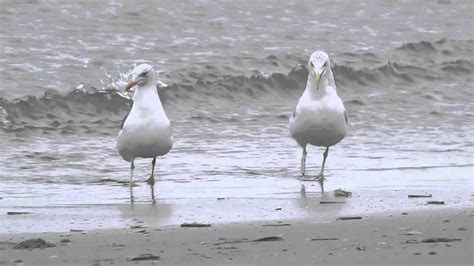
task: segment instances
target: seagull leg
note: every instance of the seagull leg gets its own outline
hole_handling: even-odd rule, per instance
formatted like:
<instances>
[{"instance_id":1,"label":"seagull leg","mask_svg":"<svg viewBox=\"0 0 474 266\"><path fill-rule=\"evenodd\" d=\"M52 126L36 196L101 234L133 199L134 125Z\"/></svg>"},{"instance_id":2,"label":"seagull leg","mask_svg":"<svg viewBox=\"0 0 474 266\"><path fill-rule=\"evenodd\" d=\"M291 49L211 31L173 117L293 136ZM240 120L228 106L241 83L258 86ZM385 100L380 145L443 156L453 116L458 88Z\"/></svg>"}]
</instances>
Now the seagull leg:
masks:
<instances>
[{"instance_id":1,"label":"seagull leg","mask_svg":"<svg viewBox=\"0 0 474 266\"><path fill-rule=\"evenodd\" d=\"M306 157L307 153L306 150L306 146L304 146L303 149L301 161L301 177L304 178L305 176L305 171ZM300 186L301 184L300 192L302 195L306 193L305 186L300 178Z\"/></svg>"},{"instance_id":2,"label":"seagull leg","mask_svg":"<svg viewBox=\"0 0 474 266\"><path fill-rule=\"evenodd\" d=\"M306 146L304 146L303 149L301 161L301 176L304 177L305 175L306 156L307 155Z\"/></svg>"},{"instance_id":3,"label":"seagull leg","mask_svg":"<svg viewBox=\"0 0 474 266\"><path fill-rule=\"evenodd\" d=\"M155 203L154 186L155 182L154 175L154 170L156 162L156 156L152 161L152 171L150 176L147 182L150 186L151 190L151 195L153 205Z\"/></svg>"},{"instance_id":4,"label":"seagull leg","mask_svg":"<svg viewBox=\"0 0 474 266\"><path fill-rule=\"evenodd\" d=\"M326 149L324 153L323 154L323 160L320 174L319 175L317 178L317 180L322 181L325 179L324 176L324 169L326 160L328 155L329 149L329 147L326 147Z\"/></svg>"},{"instance_id":5,"label":"seagull leg","mask_svg":"<svg viewBox=\"0 0 474 266\"><path fill-rule=\"evenodd\" d=\"M153 185L149 186L151 187L151 192L152 204L154 205L156 203L155 199L154 190L154 186Z\"/></svg>"},{"instance_id":6,"label":"seagull leg","mask_svg":"<svg viewBox=\"0 0 474 266\"><path fill-rule=\"evenodd\" d=\"M324 194L325 191L324 190L324 182L323 181L325 180L317 180L320 186L321 192L323 196Z\"/></svg>"},{"instance_id":7,"label":"seagull leg","mask_svg":"<svg viewBox=\"0 0 474 266\"><path fill-rule=\"evenodd\" d=\"M156 162L156 156L152 161L152 169L151 174L148 180L147 181L148 184L153 187L155 183L154 174L154 170Z\"/></svg>"},{"instance_id":8,"label":"seagull leg","mask_svg":"<svg viewBox=\"0 0 474 266\"><path fill-rule=\"evenodd\" d=\"M132 203L134 201L133 190L133 172L135 167L134 164L134 159L131 160L130 171L130 179L129 183L130 193L130 199Z\"/></svg>"}]
</instances>

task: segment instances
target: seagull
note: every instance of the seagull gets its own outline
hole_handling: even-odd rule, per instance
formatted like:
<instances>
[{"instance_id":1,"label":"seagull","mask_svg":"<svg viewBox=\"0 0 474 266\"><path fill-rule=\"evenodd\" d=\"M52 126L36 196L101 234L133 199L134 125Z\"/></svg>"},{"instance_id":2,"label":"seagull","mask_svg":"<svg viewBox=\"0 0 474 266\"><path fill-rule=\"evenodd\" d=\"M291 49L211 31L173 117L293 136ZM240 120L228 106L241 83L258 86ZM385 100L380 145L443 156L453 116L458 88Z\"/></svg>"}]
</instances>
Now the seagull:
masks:
<instances>
[{"instance_id":1,"label":"seagull","mask_svg":"<svg viewBox=\"0 0 474 266\"><path fill-rule=\"evenodd\" d=\"M147 181L152 189L152 198L154 198L153 188L155 183L154 174L154 170L156 162L156 157L167 154L171 150L173 143L172 132L170 122L166 115L156 88L157 79L156 74L151 66L147 64L139 64L131 73L131 78L125 88L127 92L136 85L136 89L133 98L133 105L130 111L123 119L120 131L117 138L117 148L119 153L124 160L130 162L130 184L131 198L133 202L133 193L132 189L133 183L134 160L139 157L142 158L152 158L152 165L151 174Z\"/></svg>"},{"instance_id":2,"label":"seagull","mask_svg":"<svg viewBox=\"0 0 474 266\"><path fill-rule=\"evenodd\" d=\"M291 135L302 148L301 169L302 178L306 175L305 164L306 166L307 144L324 147L326 148L324 154L320 173L315 179L320 181L324 180L324 170L325 164L329 151L329 147L333 146L340 142L346 135L348 119L345 108L341 99L337 94L334 78L330 65L329 57L325 52L319 51L315 51L310 57L308 64L309 73L305 90L298 102L295 110L289 121ZM305 186L302 185L302 191Z\"/></svg>"}]
</instances>

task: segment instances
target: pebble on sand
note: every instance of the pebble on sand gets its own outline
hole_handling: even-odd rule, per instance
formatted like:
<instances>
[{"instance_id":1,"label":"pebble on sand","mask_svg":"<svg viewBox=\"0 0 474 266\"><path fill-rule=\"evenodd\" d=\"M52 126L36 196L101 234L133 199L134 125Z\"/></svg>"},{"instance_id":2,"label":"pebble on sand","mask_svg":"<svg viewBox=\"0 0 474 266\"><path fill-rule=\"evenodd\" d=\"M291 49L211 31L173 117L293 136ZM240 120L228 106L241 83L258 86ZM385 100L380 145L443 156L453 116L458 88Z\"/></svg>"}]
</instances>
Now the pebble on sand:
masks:
<instances>
[{"instance_id":1,"label":"pebble on sand","mask_svg":"<svg viewBox=\"0 0 474 266\"><path fill-rule=\"evenodd\" d=\"M339 189L334 190L334 195L337 197L350 197L352 196L352 192L341 190L343 189L337 188Z\"/></svg>"}]
</instances>

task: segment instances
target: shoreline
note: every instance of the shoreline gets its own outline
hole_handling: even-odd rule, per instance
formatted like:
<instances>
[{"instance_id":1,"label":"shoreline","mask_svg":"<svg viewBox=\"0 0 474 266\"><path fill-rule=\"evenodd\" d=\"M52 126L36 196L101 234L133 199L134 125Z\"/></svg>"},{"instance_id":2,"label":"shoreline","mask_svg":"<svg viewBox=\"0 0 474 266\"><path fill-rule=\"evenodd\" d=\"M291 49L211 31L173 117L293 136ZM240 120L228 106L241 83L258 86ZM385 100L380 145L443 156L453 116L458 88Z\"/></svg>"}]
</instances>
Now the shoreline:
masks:
<instances>
[{"instance_id":1,"label":"shoreline","mask_svg":"<svg viewBox=\"0 0 474 266\"><path fill-rule=\"evenodd\" d=\"M319 222L330 221L333 217L347 215L358 215L395 214L433 209L448 210L469 208L473 206L474 196L471 189L473 184L471 174L474 167L454 167L443 169L404 170L376 171L356 171L341 173L340 177L327 179L324 184L325 192L321 192L319 182L306 182L306 194L300 194L300 182L291 178L264 177L255 179L234 177L227 179L208 181L204 180L177 184L168 180L159 181L155 186L159 193L154 205L149 194L150 188L143 182L137 182L134 188L137 200L131 205L128 196L128 189L124 184L116 185L71 185L67 187L59 187L57 191L35 184L4 184L7 191L22 188L26 193L17 194L4 194L0 200L0 234L34 233L41 232L67 232L73 229L85 230L126 228L136 219L143 220L147 225L155 227L177 225L187 222L198 222L215 224L238 223L251 223L256 221L295 220L312 219ZM351 197L336 197L334 191L340 188L353 193ZM409 198L413 195L431 195L431 197ZM438 205L428 205L430 201L445 203ZM70 192L77 196L69 198ZM8 215L8 213L23 213L16 215Z\"/></svg>"},{"instance_id":2,"label":"shoreline","mask_svg":"<svg viewBox=\"0 0 474 266\"><path fill-rule=\"evenodd\" d=\"M472 260L474 200L472 189L471 167L447 169L397 170L383 171L383 177L379 171L353 171L338 178L330 178L324 184L325 192L321 192L318 182L306 182L306 194L300 194L298 180L261 177L257 179L232 177L233 183L225 180L185 183L179 185L179 194L175 193L176 183L161 180L157 185L162 193L154 205L149 201L148 188L142 181L135 187L139 200L130 205L126 197L127 186L74 186L66 191L74 191L80 198L71 198L61 194L59 198L46 198L42 201L28 201L28 206L14 197L4 196L0 201L0 265L127 265L139 262L160 265L273 265L375 264L440 264L444 265L463 264L469 265ZM12 249L23 241L39 238L56 246L40 249ZM81 200L94 195L117 195L103 204ZM336 197L334 191L340 188L353 193L348 197ZM205 227L179 227L184 223L191 224L196 222ZM18 212L12 216L8 212Z\"/></svg>"},{"instance_id":3,"label":"shoreline","mask_svg":"<svg viewBox=\"0 0 474 266\"><path fill-rule=\"evenodd\" d=\"M137 218L134 224L125 229L110 229L61 233L36 233L0 235L0 264L13 265L20 263L30 264L105 265L112 264L116 265L129 264L140 261L154 262L158 265L228 265L298 265L367 263L378 264L417 264L426 263L450 265L457 264L469 264L472 260L473 237L472 228L474 209L438 210L433 207L427 210L376 216L368 215L352 220L339 220L335 217L327 222L320 222L309 219L271 221L243 223L212 224L208 227L193 228L174 226L149 226ZM57 246L40 249L13 249L14 245L25 240L39 237Z\"/></svg>"}]
</instances>

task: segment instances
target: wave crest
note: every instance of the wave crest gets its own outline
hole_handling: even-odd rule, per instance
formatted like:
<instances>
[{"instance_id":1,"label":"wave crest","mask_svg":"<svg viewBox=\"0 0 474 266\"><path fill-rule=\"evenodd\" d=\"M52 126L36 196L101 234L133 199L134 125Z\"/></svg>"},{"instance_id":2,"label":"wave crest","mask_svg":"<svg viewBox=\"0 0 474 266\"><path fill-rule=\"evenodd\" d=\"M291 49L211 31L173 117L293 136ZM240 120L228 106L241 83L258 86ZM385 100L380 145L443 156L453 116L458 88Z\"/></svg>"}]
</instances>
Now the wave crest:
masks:
<instances>
[{"instance_id":1,"label":"wave crest","mask_svg":"<svg viewBox=\"0 0 474 266\"><path fill-rule=\"evenodd\" d=\"M338 88L344 90L346 95L355 94L359 86L371 90L389 90L395 86L403 86L409 89L418 84L422 86L441 80L471 82L474 69L472 41L443 40L433 42L405 43L395 50L390 60L384 60L371 53L360 54L343 53L333 66L333 70ZM75 89L66 96L47 91L42 97L29 96L13 100L0 98L0 129L6 132L40 131L45 133L60 132L65 134L81 132L110 134L111 128L116 131L123 116L131 108L131 101L113 89L99 91L92 88L88 91ZM232 76L222 72L220 68L212 66L205 66L201 73L195 69L186 73L175 83L159 88L160 97L165 104L189 102L207 102L211 99L217 99L223 103L243 99L248 100L275 99L275 97L288 97L288 93L297 97L305 87L308 74L308 70L305 64L298 64L287 73L273 73L268 75L257 71L249 76L240 75ZM365 104L365 100L351 101L348 97L348 104L356 106ZM269 56L272 61L283 60L273 56ZM306 58L299 61L305 62ZM98 124L102 127L94 126Z\"/></svg>"}]
</instances>

